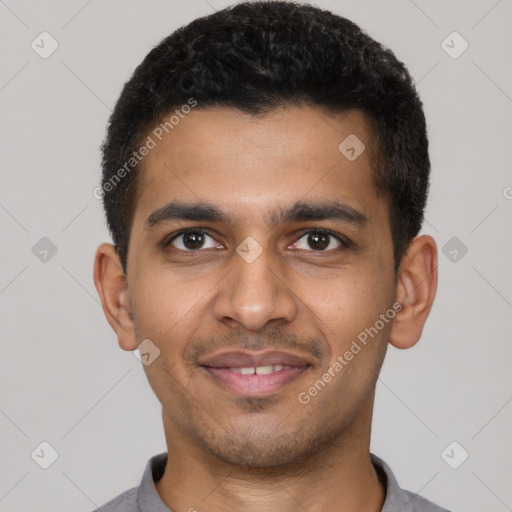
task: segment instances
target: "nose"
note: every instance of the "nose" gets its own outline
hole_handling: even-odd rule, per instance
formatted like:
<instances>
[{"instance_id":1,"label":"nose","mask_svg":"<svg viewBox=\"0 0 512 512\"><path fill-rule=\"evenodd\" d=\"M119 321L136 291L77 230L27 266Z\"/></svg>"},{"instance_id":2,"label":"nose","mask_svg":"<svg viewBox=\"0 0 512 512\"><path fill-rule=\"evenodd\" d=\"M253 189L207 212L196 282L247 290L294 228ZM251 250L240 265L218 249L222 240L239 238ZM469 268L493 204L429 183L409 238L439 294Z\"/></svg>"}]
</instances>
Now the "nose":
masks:
<instances>
[{"instance_id":1,"label":"nose","mask_svg":"<svg viewBox=\"0 0 512 512\"><path fill-rule=\"evenodd\" d=\"M220 321L231 326L252 331L259 331L269 323L285 323L292 322L297 313L296 299L292 290L288 284L282 270L284 266L274 259L268 250L264 249L256 259L244 258L238 253L233 254L230 271L226 274L215 298L214 309L215 317Z\"/></svg>"}]
</instances>

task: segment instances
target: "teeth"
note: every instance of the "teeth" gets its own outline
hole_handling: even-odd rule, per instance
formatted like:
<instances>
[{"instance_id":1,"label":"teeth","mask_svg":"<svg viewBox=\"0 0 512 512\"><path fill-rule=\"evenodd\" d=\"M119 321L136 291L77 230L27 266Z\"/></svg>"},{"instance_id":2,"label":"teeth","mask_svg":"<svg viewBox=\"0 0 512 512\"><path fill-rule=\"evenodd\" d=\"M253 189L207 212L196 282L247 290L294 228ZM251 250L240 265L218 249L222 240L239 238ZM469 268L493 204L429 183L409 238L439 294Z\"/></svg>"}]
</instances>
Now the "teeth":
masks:
<instances>
[{"instance_id":1,"label":"teeth","mask_svg":"<svg viewBox=\"0 0 512 512\"><path fill-rule=\"evenodd\" d=\"M269 366L251 367L247 367L239 368L233 367L229 369L243 375L255 375L253 374L262 375L266 375L275 372L281 371L285 367L282 365L267 365ZM285 368L289 368L288 366Z\"/></svg>"},{"instance_id":2,"label":"teeth","mask_svg":"<svg viewBox=\"0 0 512 512\"><path fill-rule=\"evenodd\" d=\"M272 373L274 370L272 365L268 366L256 367L256 374L259 375L266 375Z\"/></svg>"}]
</instances>

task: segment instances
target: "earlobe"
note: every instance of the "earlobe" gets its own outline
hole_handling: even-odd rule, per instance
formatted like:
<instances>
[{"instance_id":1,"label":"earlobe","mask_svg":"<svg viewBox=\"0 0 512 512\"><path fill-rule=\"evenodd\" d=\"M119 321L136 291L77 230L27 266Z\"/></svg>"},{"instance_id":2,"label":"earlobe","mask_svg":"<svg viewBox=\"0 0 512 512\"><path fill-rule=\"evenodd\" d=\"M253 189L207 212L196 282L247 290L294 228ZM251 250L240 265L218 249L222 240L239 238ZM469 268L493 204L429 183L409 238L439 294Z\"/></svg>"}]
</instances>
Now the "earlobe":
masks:
<instances>
[{"instance_id":1,"label":"earlobe","mask_svg":"<svg viewBox=\"0 0 512 512\"><path fill-rule=\"evenodd\" d=\"M428 235L423 235L416 238L411 242L400 266L396 295L396 299L402 306L401 311L395 316L390 336L390 343L397 348L404 349L414 346L419 340L434 300L437 288L437 247L433 238Z\"/></svg>"},{"instance_id":2,"label":"earlobe","mask_svg":"<svg viewBox=\"0 0 512 512\"><path fill-rule=\"evenodd\" d=\"M110 325L117 335L119 346L123 349L129 351L135 350L137 346L130 301L129 291L127 285L127 281L117 252L112 244L104 243L98 247L95 257L94 266L94 282L100 298L105 316Z\"/></svg>"}]
</instances>

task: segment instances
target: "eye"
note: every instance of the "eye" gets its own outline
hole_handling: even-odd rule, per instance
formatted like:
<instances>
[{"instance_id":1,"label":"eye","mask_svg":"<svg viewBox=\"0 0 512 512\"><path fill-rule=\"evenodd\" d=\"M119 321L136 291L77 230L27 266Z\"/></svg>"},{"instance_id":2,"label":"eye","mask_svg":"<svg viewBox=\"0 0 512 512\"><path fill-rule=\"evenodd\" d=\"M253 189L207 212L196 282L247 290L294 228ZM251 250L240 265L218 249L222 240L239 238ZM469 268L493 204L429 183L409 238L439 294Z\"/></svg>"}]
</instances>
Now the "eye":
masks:
<instances>
[{"instance_id":1,"label":"eye","mask_svg":"<svg viewBox=\"0 0 512 512\"><path fill-rule=\"evenodd\" d=\"M345 240L330 230L320 229L315 229L305 233L293 243L293 247L303 250L312 250L316 252L327 252L333 250L347 248L350 246L350 242ZM203 249L209 249L220 248L224 247L220 244L204 230L195 228L190 228L181 231L173 236L162 244L164 248L171 246L175 249L187 252L191 252Z\"/></svg>"},{"instance_id":2,"label":"eye","mask_svg":"<svg viewBox=\"0 0 512 512\"><path fill-rule=\"evenodd\" d=\"M217 246L215 240L204 231L196 229L189 229L182 231L164 243L164 247L172 246L178 250L187 251L192 251L202 249L214 248Z\"/></svg>"},{"instance_id":3,"label":"eye","mask_svg":"<svg viewBox=\"0 0 512 512\"><path fill-rule=\"evenodd\" d=\"M304 238L306 243L302 245L307 245L315 251L324 252L342 247L343 248L348 248L348 243L344 241L339 237L328 230L311 230L299 238L294 244L296 247ZM299 247L297 248L302 249L309 250L308 247Z\"/></svg>"}]
</instances>

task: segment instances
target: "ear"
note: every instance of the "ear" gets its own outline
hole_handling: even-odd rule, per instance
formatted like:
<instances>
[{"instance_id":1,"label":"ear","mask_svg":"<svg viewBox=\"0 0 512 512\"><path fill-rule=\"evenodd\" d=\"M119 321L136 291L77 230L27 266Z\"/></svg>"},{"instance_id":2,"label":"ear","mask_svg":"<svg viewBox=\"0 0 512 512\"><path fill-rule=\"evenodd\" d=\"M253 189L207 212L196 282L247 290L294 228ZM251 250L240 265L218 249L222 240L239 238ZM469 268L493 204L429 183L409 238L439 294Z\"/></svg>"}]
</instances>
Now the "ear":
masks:
<instances>
[{"instance_id":1,"label":"ear","mask_svg":"<svg viewBox=\"0 0 512 512\"><path fill-rule=\"evenodd\" d=\"M112 244L104 243L98 247L95 257L93 278L96 288L100 297L104 313L108 322L117 335L119 345L123 350L131 351L137 348L137 344L126 277L123 271L121 263L117 252Z\"/></svg>"},{"instance_id":2,"label":"ear","mask_svg":"<svg viewBox=\"0 0 512 512\"><path fill-rule=\"evenodd\" d=\"M390 336L390 343L397 348L404 349L414 346L420 339L424 325L430 312L435 296L437 288L438 272L437 248L435 240L430 235L423 235L413 239L401 263L397 280L396 299L403 307L395 316Z\"/></svg>"}]
</instances>

